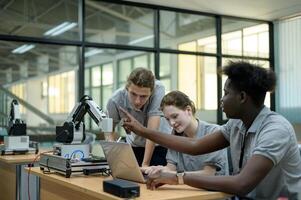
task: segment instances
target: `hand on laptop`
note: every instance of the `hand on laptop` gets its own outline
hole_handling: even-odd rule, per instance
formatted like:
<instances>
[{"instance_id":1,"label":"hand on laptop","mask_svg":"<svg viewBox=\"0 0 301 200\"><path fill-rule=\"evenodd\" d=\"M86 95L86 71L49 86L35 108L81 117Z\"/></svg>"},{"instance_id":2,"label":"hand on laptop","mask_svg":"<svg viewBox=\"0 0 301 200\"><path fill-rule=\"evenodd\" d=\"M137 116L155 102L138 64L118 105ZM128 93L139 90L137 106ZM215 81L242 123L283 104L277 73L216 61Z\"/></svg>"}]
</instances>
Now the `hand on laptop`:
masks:
<instances>
[{"instance_id":1,"label":"hand on laptop","mask_svg":"<svg viewBox=\"0 0 301 200\"><path fill-rule=\"evenodd\" d=\"M176 185L178 184L178 180L176 174L176 172L172 171L167 171L163 169L160 169L151 175L147 176L149 177L147 181L147 188L153 190L165 184Z\"/></svg>"},{"instance_id":2,"label":"hand on laptop","mask_svg":"<svg viewBox=\"0 0 301 200\"><path fill-rule=\"evenodd\" d=\"M141 123L140 123L130 114L124 109L120 107L118 108L127 116L121 120L123 121L122 125L124 128L127 134L130 134L131 132L132 131L137 134L140 134L142 131L144 127Z\"/></svg>"},{"instance_id":3,"label":"hand on laptop","mask_svg":"<svg viewBox=\"0 0 301 200\"><path fill-rule=\"evenodd\" d=\"M146 170L151 167L147 166L141 166L140 169L143 174L147 174L146 171Z\"/></svg>"},{"instance_id":4,"label":"hand on laptop","mask_svg":"<svg viewBox=\"0 0 301 200\"><path fill-rule=\"evenodd\" d=\"M143 174L148 174L146 175L151 176L157 173L158 173L158 171L167 169L163 166L159 165L160 166L156 166L142 167L140 168Z\"/></svg>"}]
</instances>

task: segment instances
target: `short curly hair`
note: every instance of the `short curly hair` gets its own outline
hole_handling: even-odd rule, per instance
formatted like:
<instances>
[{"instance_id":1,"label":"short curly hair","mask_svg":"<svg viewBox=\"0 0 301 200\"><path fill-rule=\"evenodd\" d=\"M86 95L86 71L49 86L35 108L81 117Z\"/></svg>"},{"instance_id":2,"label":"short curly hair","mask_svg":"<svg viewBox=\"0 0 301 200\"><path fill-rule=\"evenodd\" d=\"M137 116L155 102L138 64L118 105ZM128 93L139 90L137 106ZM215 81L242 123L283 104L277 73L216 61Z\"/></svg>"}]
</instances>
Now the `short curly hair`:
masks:
<instances>
[{"instance_id":1,"label":"short curly hair","mask_svg":"<svg viewBox=\"0 0 301 200\"><path fill-rule=\"evenodd\" d=\"M132 84L134 84L140 87L143 87L150 88L152 92L153 91L155 83L155 77L152 71L145 68L139 67L141 68L135 68L130 74L127 79L126 88L127 88Z\"/></svg>"},{"instance_id":2,"label":"short curly hair","mask_svg":"<svg viewBox=\"0 0 301 200\"><path fill-rule=\"evenodd\" d=\"M224 66L222 71L231 81L229 86L239 91L243 91L247 93L253 100L256 105L259 106L263 104L267 92L273 92L275 88L276 84L276 76L274 72L270 69L266 69L258 65L254 64L244 61L229 61L228 65Z\"/></svg>"}]
</instances>

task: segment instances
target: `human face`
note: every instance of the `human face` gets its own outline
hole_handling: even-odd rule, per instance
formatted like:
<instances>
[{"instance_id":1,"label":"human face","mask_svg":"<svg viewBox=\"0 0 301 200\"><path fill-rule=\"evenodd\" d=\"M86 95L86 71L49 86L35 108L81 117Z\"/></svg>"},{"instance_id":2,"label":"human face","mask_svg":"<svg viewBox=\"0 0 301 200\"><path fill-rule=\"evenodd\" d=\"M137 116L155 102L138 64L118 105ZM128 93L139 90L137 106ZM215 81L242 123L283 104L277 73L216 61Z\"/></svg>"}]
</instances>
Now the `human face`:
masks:
<instances>
[{"instance_id":1,"label":"human face","mask_svg":"<svg viewBox=\"0 0 301 200\"><path fill-rule=\"evenodd\" d=\"M227 118L231 118L235 119L239 118L240 104L240 93L233 89L230 84L231 80L229 79L227 79L224 86L224 95L221 99L220 102L221 102L220 106L221 106L223 112L226 114Z\"/></svg>"},{"instance_id":2,"label":"human face","mask_svg":"<svg viewBox=\"0 0 301 200\"><path fill-rule=\"evenodd\" d=\"M193 115L190 107L188 107L184 110L178 108L172 105L167 105L169 106L164 106L163 111L165 117L169 123L170 125L175 131L179 133L184 132L189 125L190 125Z\"/></svg>"},{"instance_id":3,"label":"human face","mask_svg":"<svg viewBox=\"0 0 301 200\"><path fill-rule=\"evenodd\" d=\"M130 84L127 89L128 93L129 100L132 106L137 110L141 110L141 109L146 103L151 95L151 88L144 87L140 87L134 84Z\"/></svg>"}]
</instances>

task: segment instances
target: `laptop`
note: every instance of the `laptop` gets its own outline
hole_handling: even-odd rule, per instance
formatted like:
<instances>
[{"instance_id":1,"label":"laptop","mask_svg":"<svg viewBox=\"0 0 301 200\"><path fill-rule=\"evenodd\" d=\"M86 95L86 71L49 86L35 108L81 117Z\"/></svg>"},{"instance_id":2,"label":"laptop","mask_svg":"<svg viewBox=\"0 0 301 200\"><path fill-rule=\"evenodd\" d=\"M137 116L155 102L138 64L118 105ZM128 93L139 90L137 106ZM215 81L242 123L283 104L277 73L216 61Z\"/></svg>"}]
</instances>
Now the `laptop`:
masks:
<instances>
[{"instance_id":1,"label":"laptop","mask_svg":"<svg viewBox=\"0 0 301 200\"><path fill-rule=\"evenodd\" d=\"M131 146L130 144L121 142L116 142L100 141L100 144L102 147L113 177L116 178L124 179L132 181L141 183L145 183L147 181L146 180L141 171Z\"/></svg>"}]
</instances>

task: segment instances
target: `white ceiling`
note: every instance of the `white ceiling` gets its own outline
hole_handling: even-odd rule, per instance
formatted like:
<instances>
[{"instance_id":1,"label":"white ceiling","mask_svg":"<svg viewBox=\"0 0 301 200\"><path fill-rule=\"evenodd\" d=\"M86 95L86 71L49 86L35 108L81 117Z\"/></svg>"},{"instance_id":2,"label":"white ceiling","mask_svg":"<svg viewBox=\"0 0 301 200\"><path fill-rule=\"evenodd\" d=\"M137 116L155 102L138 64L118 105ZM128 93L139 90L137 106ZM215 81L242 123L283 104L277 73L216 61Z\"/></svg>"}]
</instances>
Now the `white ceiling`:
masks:
<instances>
[{"instance_id":1,"label":"white ceiling","mask_svg":"<svg viewBox=\"0 0 301 200\"><path fill-rule=\"evenodd\" d=\"M285 17L294 15L301 14L301 0L142 0L128 0L130 1L144 3L149 4L153 4L165 6L199 11L217 14L234 16L265 20L274 21Z\"/></svg>"}]
</instances>

